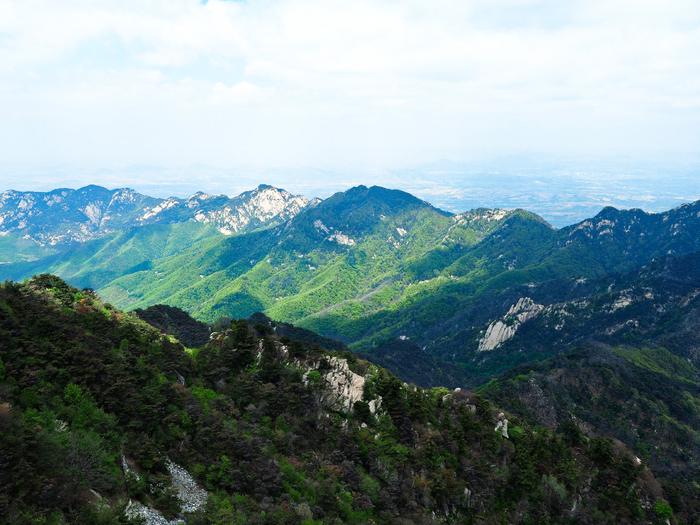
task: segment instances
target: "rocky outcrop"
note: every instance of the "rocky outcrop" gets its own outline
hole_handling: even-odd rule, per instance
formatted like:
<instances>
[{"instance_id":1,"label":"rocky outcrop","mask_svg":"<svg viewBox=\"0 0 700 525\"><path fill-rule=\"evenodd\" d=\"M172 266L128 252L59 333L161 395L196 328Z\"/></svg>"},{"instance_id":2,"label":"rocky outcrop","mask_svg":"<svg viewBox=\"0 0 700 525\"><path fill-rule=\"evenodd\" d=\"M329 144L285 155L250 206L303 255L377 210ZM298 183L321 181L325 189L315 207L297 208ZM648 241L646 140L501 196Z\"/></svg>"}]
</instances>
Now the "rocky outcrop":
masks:
<instances>
[{"instance_id":1,"label":"rocky outcrop","mask_svg":"<svg viewBox=\"0 0 700 525\"><path fill-rule=\"evenodd\" d=\"M129 462L126 457L122 453L121 460L121 467L125 476L128 477L130 476L137 480L141 479L140 478L139 474L132 468Z\"/></svg>"},{"instance_id":2,"label":"rocky outcrop","mask_svg":"<svg viewBox=\"0 0 700 525\"><path fill-rule=\"evenodd\" d=\"M504 413L499 413L497 423L494 431L500 434L504 438L508 439L509 437L508 432L508 428L509 422Z\"/></svg>"},{"instance_id":3,"label":"rocky outcrop","mask_svg":"<svg viewBox=\"0 0 700 525\"><path fill-rule=\"evenodd\" d=\"M352 371L346 359L338 357L329 357L321 375L320 402L329 409L348 412L353 409L355 402L363 400L364 388L366 381L365 377ZM380 396L367 402L371 414L375 414L381 408L382 400ZM303 379L305 384L309 384L312 371L318 373L319 363L314 363L312 367L305 373Z\"/></svg>"},{"instance_id":4,"label":"rocky outcrop","mask_svg":"<svg viewBox=\"0 0 700 525\"><path fill-rule=\"evenodd\" d=\"M195 207L194 221L212 224L218 228L220 232L226 235L231 235L252 227L260 226L272 222L279 222L288 220L295 216L308 204L308 200L302 196L294 195L284 190L261 184L257 189L243 194L220 205L213 207L207 205L211 197L200 193L199 199L190 198L187 204L188 207Z\"/></svg>"},{"instance_id":5,"label":"rocky outcrop","mask_svg":"<svg viewBox=\"0 0 700 525\"><path fill-rule=\"evenodd\" d=\"M329 371L325 373L324 378L326 385L324 397L324 401L326 405L347 411L351 410L355 402L362 400L365 381L364 377L350 370L347 360L336 357L332 357L328 360L331 367Z\"/></svg>"},{"instance_id":6,"label":"rocky outcrop","mask_svg":"<svg viewBox=\"0 0 700 525\"><path fill-rule=\"evenodd\" d=\"M501 344L514 336L517 330L517 325L509 325L502 321L501 319L490 324L486 331L484 337L480 340L478 350L481 351L489 351L498 348Z\"/></svg>"},{"instance_id":7,"label":"rocky outcrop","mask_svg":"<svg viewBox=\"0 0 700 525\"><path fill-rule=\"evenodd\" d=\"M186 513L195 512L203 507L206 503L208 495L207 491L200 487L191 475L185 469L169 460L166 465L171 478L172 484L176 491L178 499L181 504L181 512Z\"/></svg>"},{"instance_id":8,"label":"rocky outcrop","mask_svg":"<svg viewBox=\"0 0 700 525\"><path fill-rule=\"evenodd\" d=\"M335 232L328 237L327 240L338 243L339 244L348 246L352 246L356 244L355 240L341 232Z\"/></svg>"},{"instance_id":9,"label":"rocky outcrop","mask_svg":"<svg viewBox=\"0 0 700 525\"><path fill-rule=\"evenodd\" d=\"M315 229L323 235L326 235L325 240L347 246L352 246L356 244L356 241L341 231L333 231L334 229L332 226L330 227L323 223L320 219L316 219L313 223Z\"/></svg>"},{"instance_id":10,"label":"rocky outcrop","mask_svg":"<svg viewBox=\"0 0 700 525\"><path fill-rule=\"evenodd\" d=\"M515 335L521 325L537 317L543 310L545 306L535 303L530 297L522 297L515 304L511 306L505 316L501 319L492 322L488 327L484 335L479 342L478 351L490 351L496 349Z\"/></svg>"},{"instance_id":11,"label":"rocky outcrop","mask_svg":"<svg viewBox=\"0 0 700 525\"><path fill-rule=\"evenodd\" d=\"M452 219L458 224L468 224L481 221L490 222L498 222L509 216L512 212L508 210L498 209L478 208L480 209L473 210L455 215Z\"/></svg>"},{"instance_id":12,"label":"rocky outcrop","mask_svg":"<svg viewBox=\"0 0 700 525\"><path fill-rule=\"evenodd\" d=\"M186 522L183 519L179 518L172 520L167 519L157 510L147 506L137 501L130 500L125 510L126 517L137 522L141 522L145 525L182 525Z\"/></svg>"},{"instance_id":13,"label":"rocky outcrop","mask_svg":"<svg viewBox=\"0 0 700 525\"><path fill-rule=\"evenodd\" d=\"M180 513L184 514L196 512L205 506L208 496L207 491L200 487L191 475L182 467L168 460L166 466L171 478L172 486L180 503ZM179 525L187 523L182 517L170 520L164 517L161 512L140 502L130 500L125 510L125 514L128 518L143 521L144 525ZM122 467L126 473L133 473L126 459L122 456Z\"/></svg>"}]
</instances>

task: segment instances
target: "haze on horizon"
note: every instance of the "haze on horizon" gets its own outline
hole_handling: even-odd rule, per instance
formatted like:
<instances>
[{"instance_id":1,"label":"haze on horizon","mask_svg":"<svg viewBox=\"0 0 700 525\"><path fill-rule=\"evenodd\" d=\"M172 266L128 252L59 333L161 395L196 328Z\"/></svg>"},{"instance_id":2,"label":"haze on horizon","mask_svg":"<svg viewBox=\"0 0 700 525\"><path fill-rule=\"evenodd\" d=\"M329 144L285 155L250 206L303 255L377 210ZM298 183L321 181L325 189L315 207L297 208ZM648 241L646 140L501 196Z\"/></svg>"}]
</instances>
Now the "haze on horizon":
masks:
<instances>
[{"instance_id":1,"label":"haze on horizon","mask_svg":"<svg viewBox=\"0 0 700 525\"><path fill-rule=\"evenodd\" d=\"M0 1L0 189L45 189L94 183L112 187L129 186L161 196L201 190L234 194L264 182L309 195L325 195L358 183L400 187L447 208L528 203L534 208L583 199L588 206L649 204L652 210L700 197L700 61L700 6L692 0L482 0L464 1L214 0L75 0Z\"/></svg>"}]
</instances>

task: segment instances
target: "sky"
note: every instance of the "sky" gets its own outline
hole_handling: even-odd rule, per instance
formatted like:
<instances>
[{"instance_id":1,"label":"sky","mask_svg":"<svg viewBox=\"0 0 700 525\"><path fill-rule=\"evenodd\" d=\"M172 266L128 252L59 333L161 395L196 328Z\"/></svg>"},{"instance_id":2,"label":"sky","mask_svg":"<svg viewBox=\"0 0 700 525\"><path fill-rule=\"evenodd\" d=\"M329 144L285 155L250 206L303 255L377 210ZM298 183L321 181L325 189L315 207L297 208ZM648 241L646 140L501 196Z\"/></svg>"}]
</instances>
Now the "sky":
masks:
<instances>
[{"instance_id":1,"label":"sky","mask_svg":"<svg viewBox=\"0 0 700 525\"><path fill-rule=\"evenodd\" d=\"M234 193L257 180L322 194L355 182L389 181L404 187L439 185L441 168L479 170L482 178L494 172L524 175L544 161L557 167L548 174L563 183L574 171L598 165L628 166L674 178L677 168L686 175L700 164L700 4L695 0L246 0L0 0L0 188L37 189L94 182L112 186L130 185L159 192L184 193L196 188ZM583 179L610 180L610 171L589 169ZM455 184L444 191L459 190L468 178L453 177Z\"/></svg>"}]
</instances>

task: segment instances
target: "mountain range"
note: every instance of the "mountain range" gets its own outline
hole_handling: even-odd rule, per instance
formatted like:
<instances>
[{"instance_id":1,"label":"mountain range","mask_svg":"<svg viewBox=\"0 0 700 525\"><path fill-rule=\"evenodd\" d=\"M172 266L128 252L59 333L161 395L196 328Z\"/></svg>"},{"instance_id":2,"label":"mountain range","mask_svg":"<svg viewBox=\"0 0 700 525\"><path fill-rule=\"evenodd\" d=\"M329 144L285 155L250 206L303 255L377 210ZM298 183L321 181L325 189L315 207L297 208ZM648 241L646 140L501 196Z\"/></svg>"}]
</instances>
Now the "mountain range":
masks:
<instances>
[{"instance_id":1,"label":"mountain range","mask_svg":"<svg viewBox=\"0 0 700 525\"><path fill-rule=\"evenodd\" d=\"M309 204L307 198L264 185L233 198L199 192L186 199L176 198L159 199L140 194L129 188L110 190L94 184L76 190L61 188L46 192L22 192L11 190L0 193L0 233L5 239L6 246L16 241L21 249L15 253L3 246L4 262L12 261L12 257L23 259L50 247L61 247L81 243L140 226L189 222L211 225L223 234L242 233L288 220ZM23 241L34 241L33 249L21 247L31 245Z\"/></svg>"},{"instance_id":2,"label":"mountain range","mask_svg":"<svg viewBox=\"0 0 700 525\"><path fill-rule=\"evenodd\" d=\"M438 522L494 523L493 518L520 523L696 523L700 512L700 271L700 201L661 213L605 208L591 218L558 230L528 210L477 209L453 215L400 190L359 186L324 199L309 200L266 185L234 198L196 195L188 199L153 199L130 191L91 187L38 194L5 193L0 201L0 278L18 281L51 272L82 291L46 275L20 284L6 283L7 307L0 303L0 319L20 324L19 310L54 327L53 315L71 327L67 340L84 331L89 341L100 315L106 315L128 333L150 324L172 344L186 346L175 351L126 339L144 359L152 359L161 377L193 377L192 394L203 404L207 396L221 401L217 418L228 402L253 410L270 389L257 364L225 365L207 356L217 347L218 334L249 333L263 349L266 336L277 349L268 365L309 366L327 378L330 369L316 364L321 355L346 359L353 371L366 378L391 372L427 391L392 379L403 404L387 407L397 439L420 444L416 459L433 446L439 455L454 445L421 426L438 424L417 412L423 409L444 421L442 402L460 398L482 415L481 403L491 402L490 424L501 409L529 436L552 435L574 450L573 471L615 464L621 468L600 486L616 487L625 479L645 495L628 488L626 507L622 507L615 488L606 504L591 478L592 513L576 514L585 498L571 477L562 486L561 475L518 463L535 450L517 447L498 460L482 448L471 460L488 458L500 481L528 472L528 487L542 491L545 503L568 506L567 517L548 506L547 516L514 510L496 496L484 499L475 514L456 499L438 500L433 485L407 515L395 510L355 514L358 521L434 523L424 516L439 516ZM178 456L210 490L227 490L197 465L216 461L199 450ZM15 325L2 337L46 360L47 336L34 341L35 324L20 339ZM381 504L368 495L375 509L396 509L402 473L376 479L391 495ZM324 522L304 488L285 478L294 502L310 504L310 519ZM266 440L280 429L261 420L246 430ZM168 467L145 452L137 463L142 471L158 463L154 475L163 475ZM321 501L314 491L317 507L346 523L350 513ZM344 408L359 423L372 424L363 405ZM289 403L307 399L297 386L282 382ZM167 513L157 498L144 494L138 501L146 507ZM429 480L443 460L414 466ZM353 391L353 376L336 370L344 391ZM245 520L260 510L261 495L253 495ZM111 412L132 426L134 415L112 406ZM488 494L509 492L487 476ZM91 389L100 407L110 406L95 383ZM20 363L28 378L36 376L31 360ZM224 377L232 365L237 372L235 389ZM615 450L632 456L632 466L619 463ZM424 405L410 392L420 392L438 404ZM306 350L297 355L285 354L291 342ZM65 199L59 207L48 204L56 192ZM109 339L97 346L121 348L121 342ZM89 210L101 209L101 220L91 222ZM374 484L349 489L357 497ZM115 203L126 195L135 195L128 205ZM295 464L299 455L274 460ZM35 406L16 398L23 411ZM454 475L463 481L471 467ZM304 458L302 470L316 468Z\"/></svg>"},{"instance_id":3,"label":"mountain range","mask_svg":"<svg viewBox=\"0 0 700 525\"><path fill-rule=\"evenodd\" d=\"M494 374L558 348L545 344L529 350L515 349L518 333L531 325L561 342L569 333L569 319L576 304L588 304L601 287L616 285L612 279L667 257L679 257L700 250L700 201L662 213L606 208L592 218L558 230L536 215L523 210L478 209L459 214L447 213L402 191L360 186L314 202L265 185L232 199L198 194L190 198L155 200L128 190L106 190L94 187L37 194L4 193L0 210L4 238L33 243L34 249L53 249L54 254L0 264L0 278L19 280L50 271L79 287L90 287L119 308L145 308L160 303L180 307L202 321L212 322L221 317L246 318L257 311L335 339L422 385L472 386ZM627 315L638 301L655 302L640 295L620 295L599 307L618 314L602 318L610 320ZM619 319L620 327L603 327L623 338L639 319ZM87 210L101 209L93 230ZM21 250L0 250L6 261ZM65 192L61 206L47 204ZM89 231L89 237L75 237L75 231Z\"/></svg>"}]
</instances>

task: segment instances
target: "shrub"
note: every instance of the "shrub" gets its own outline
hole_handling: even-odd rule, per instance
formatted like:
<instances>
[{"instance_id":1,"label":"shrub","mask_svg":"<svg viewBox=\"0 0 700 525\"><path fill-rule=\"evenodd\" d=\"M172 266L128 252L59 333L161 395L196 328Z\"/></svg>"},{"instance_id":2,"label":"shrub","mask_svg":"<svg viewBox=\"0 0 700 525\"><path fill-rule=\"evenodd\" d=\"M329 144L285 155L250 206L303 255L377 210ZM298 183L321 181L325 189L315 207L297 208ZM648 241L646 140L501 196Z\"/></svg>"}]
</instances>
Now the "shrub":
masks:
<instances>
[{"instance_id":1,"label":"shrub","mask_svg":"<svg viewBox=\"0 0 700 525\"><path fill-rule=\"evenodd\" d=\"M321 378L321 373L317 370L310 370L306 375L308 382L312 385L316 385L320 384Z\"/></svg>"},{"instance_id":2,"label":"shrub","mask_svg":"<svg viewBox=\"0 0 700 525\"><path fill-rule=\"evenodd\" d=\"M673 511L669 503L664 500L657 500L654 505L654 511L657 516L661 519L670 519L673 515Z\"/></svg>"}]
</instances>

